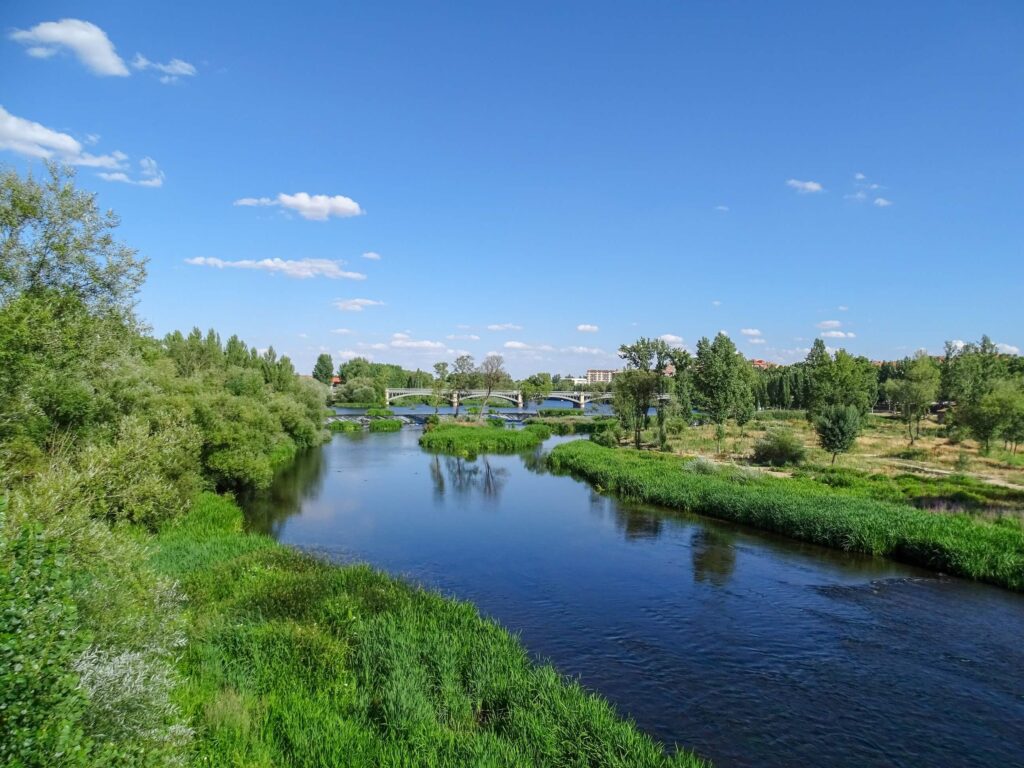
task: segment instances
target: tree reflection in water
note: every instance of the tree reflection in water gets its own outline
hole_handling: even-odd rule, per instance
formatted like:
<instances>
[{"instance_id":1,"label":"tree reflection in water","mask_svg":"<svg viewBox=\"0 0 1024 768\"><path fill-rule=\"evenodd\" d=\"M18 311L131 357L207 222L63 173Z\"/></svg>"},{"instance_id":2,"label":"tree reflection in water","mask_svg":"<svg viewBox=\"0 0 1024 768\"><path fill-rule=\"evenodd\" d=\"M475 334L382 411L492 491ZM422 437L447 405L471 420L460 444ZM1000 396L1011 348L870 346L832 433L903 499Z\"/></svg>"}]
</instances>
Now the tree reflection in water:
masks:
<instances>
[{"instance_id":1,"label":"tree reflection in water","mask_svg":"<svg viewBox=\"0 0 1024 768\"><path fill-rule=\"evenodd\" d=\"M701 527L694 529L691 539L691 548L695 582L707 582L719 587L724 586L729 580L735 568L736 552L731 534L714 528Z\"/></svg>"},{"instance_id":2,"label":"tree reflection in water","mask_svg":"<svg viewBox=\"0 0 1024 768\"><path fill-rule=\"evenodd\" d=\"M279 472L268 490L240 495L239 502L245 511L246 525L248 530L276 536L287 519L301 511L303 500L319 494L327 466L327 452L318 447L299 452L291 463Z\"/></svg>"},{"instance_id":3,"label":"tree reflection in water","mask_svg":"<svg viewBox=\"0 0 1024 768\"><path fill-rule=\"evenodd\" d=\"M486 454L473 461L458 457L434 455L431 460L429 468L434 485L435 497L443 497L449 487L456 494L467 495L477 490L485 497L497 500L507 480L508 472L505 468L494 468Z\"/></svg>"}]
</instances>

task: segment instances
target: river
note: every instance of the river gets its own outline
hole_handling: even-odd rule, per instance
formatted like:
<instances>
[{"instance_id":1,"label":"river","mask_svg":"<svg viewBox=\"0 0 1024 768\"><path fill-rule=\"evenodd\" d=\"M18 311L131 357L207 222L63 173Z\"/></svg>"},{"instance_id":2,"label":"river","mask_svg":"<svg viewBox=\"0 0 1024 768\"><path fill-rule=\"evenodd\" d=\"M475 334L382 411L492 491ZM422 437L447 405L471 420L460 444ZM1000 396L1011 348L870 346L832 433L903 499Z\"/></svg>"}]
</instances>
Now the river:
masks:
<instances>
[{"instance_id":1,"label":"river","mask_svg":"<svg viewBox=\"0 0 1024 768\"><path fill-rule=\"evenodd\" d=\"M362 561L474 604L520 636L529 650L603 695L647 732L668 745L686 745L720 766L1024 766L1024 595L880 560L850 555L707 519L614 500L571 478L547 474L537 456L481 456L475 461L428 454L418 447L418 430L406 428L397 433L338 435L325 447L304 453L278 477L270 493L246 503L249 525L286 543L344 562Z\"/></svg>"}]
</instances>

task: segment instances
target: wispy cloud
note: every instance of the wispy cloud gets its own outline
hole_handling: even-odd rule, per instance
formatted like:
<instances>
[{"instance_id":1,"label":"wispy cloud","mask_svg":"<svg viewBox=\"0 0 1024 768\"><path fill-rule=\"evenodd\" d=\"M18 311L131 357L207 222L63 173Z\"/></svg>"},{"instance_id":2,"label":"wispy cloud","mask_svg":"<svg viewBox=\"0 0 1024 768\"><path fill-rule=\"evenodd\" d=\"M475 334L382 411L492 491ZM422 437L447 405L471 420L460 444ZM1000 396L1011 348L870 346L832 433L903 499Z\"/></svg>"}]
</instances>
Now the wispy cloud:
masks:
<instances>
[{"instance_id":1,"label":"wispy cloud","mask_svg":"<svg viewBox=\"0 0 1024 768\"><path fill-rule=\"evenodd\" d=\"M334 301L333 305L340 310L351 312L362 312L366 307L381 306L385 303L380 301L363 298L356 298L352 299L339 299Z\"/></svg>"},{"instance_id":2,"label":"wispy cloud","mask_svg":"<svg viewBox=\"0 0 1024 768\"><path fill-rule=\"evenodd\" d=\"M9 35L10 39L28 46L27 53L34 58L49 58L63 50L69 51L88 69L98 76L129 76L130 72L125 63L116 52L115 47L103 30L92 23L76 19L65 19L58 21L43 22L27 30L14 29Z\"/></svg>"},{"instance_id":3,"label":"wispy cloud","mask_svg":"<svg viewBox=\"0 0 1024 768\"><path fill-rule=\"evenodd\" d=\"M855 338L856 334L852 332L846 332L838 330L831 330L829 331L824 331L820 334L822 338L840 339L849 338Z\"/></svg>"},{"instance_id":4,"label":"wispy cloud","mask_svg":"<svg viewBox=\"0 0 1024 768\"><path fill-rule=\"evenodd\" d=\"M576 330L580 332L591 333L598 332L599 328L597 325L584 323L577 325Z\"/></svg>"},{"instance_id":5,"label":"wispy cloud","mask_svg":"<svg viewBox=\"0 0 1024 768\"><path fill-rule=\"evenodd\" d=\"M804 181L791 178L786 181L786 185L802 194L813 193L819 193L824 191L823 185L815 181Z\"/></svg>"},{"instance_id":6,"label":"wispy cloud","mask_svg":"<svg viewBox=\"0 0 1024 768\"><path fill-rule=\"evenodd\" d=\"M874 205L878 207L888 207L892 205L892 201L882 197L876 197L873 202Z\"/></svg>"},{"instance_id":7,"label":"wispy cloud","mask_svg":"<svg viewBox=\"0 0 1024 768\"><path fill-rule=\"evenodd\" d=\"M683 343L684 339L680 336L666 333L659 336L659 339L669 344L679 345Z\"/></svg>"},{"instance_id":8,"label":"wispy cloud","mask_svg":"<svg viewBox=\"0 0 1024 768\"><path fill-rule=\"evenodd\" d=\"M730 208L728 206L724 205L719 205L715 206L714 210L720 212L729 212Z\"/></svg>"},{"instance_id":9,"label":"wispy cloud","mask_svg":"<svg viewBox=\"0 0 1024 768\"><path fill-rule=\"evenodd\" d=\"M581 355L599 356L610 355L606 351L598 347L576 346L570 346L562 349L562 352L567 353Z\"/></svg>"},{"instance_id":10,"label":"wispy cloud","mask_svg":"<svg viewBox=\"0 0 1024 768\"><path fill-rule=\"evenodd\" d=\"M492 331L522 330L522 326L514 323L502 323L498 324L491 324L487 326L487 330Z\"/></svg>"},{"instance_id":11,"label":"wispy cloud","mask_svg":"<svg viewBox=\"0 0 1024 768\"><path fill-rule=\"evenodd\" d=\"M137 178L133 178L123 171L105 172L97 172L99 177L107 181L127 183L139 186L157 188L162 186L166 175L159 167L156 161L149 157L144 157L139 162L140 170Z\"/></svg>"},{"instance_id":12,"label":"wispy cloud","mask_svg":"<svg viewBox=\"0 0 1024 768\"><path fill-rule=\"evenodd\" d=\"M833 329L841 327L842 322L838 320L824 320L816 324L819 329Z\"/></svg>"},{"instance_id":13,"label":"wispy cloud","mask_svg":"<svg viewBox=\"0 0 1024 768\"><path fill-rule=\"evenodd\" d=\"M345 328L337 328L330 331L332 334L343 335L351 335L354 333L351 329Z\"/></svg>"},{"instance_id":14,"label":"wispy cloud","mask_svg":"<svg viewBox=\"0 0 1024 768\"><path fill-rule=\"evenodd\" d=\"M754 328L744 328L740 330L741 335L749 337L758 337L762 336L762 332L758 329Z\"/></svg>"},{"instance_id":15,"label":"wispy cloud","mask_svg":"<svg viewBox=\"0 0 1024 768\"><path fill-rule=\"evenodd\" d=\"M212 257L196 257L184 260L189 264L197 266L206 266L222 269L229 268L265 271L284 274L289 277L303 279L322 277L333 279L342 279L363 280L367 278L365 274L342 270L343 261L310 258L295 260L288 260L277 258L254 260L247 259L230 261Z\"/></svg>"},{"instance_id":16,"label":"wispy cloud","mask_svg":"<svg viewBox=\"0 0 1024 768\"><path fill-rule=\"evenodd\" d=\"M449 340L458 340L479 341L481 336L474 334L450 334L445 337Z\"/></svg>"},{"instance_id":17,"label":"wispy cloud","mask_svg":"<svg viewBox=\"0 0 1024 768\"><path fill-rule=\"evenodd\" d=\"M845 305L839 305L837 308L838 311L845 312L849 310L849 307Z\"/></svg>"},{"instance_id":18,"label":"wispy cloud","mask_svg":"<svg viewBox=\"0 0 1024 768\"><path fill-rule=\"evenodd\" d=\"M1019 347L1009 344L1000 342L995 344L995 345L999 352L1011 355L1019 355L1021 351Z\"/></svg>"},{"instance_id":19,"label":"wispy cloud","mask_svg":"<svg viewBox=\"0 0 1024 768\"><path fill-rule=\"evenodd\" d=\"M362 258L375 261L381 260L382 256L378 253L373 251L368 251L361 254Z\"/></svg>"},{"instance_id":20,"label":"wispy cloud","mask_svg":"<svg viewBox=\"0 0 1024 768\"><path fill-rule=\"evenodd\" d=\"M325 221L332 217L345 218L363 215L365 212L355 200L342 195L313 195L303 192L292 194L279 193L275 198L263 197L255 198L251 197L241 198L234 201L234 206L253 207L277 206L294 211L307 220Z\"/></svg>"},{"instance_id":21,"label":"wispy cloud","mask_svg":"<svg viewBox=\"0 0 1024 768\"><path fill-rule=\"evenodd\" d=\"M511 341L506 341L503 345L505 349L518 350L526 350L531 348L531 346L523 342L514 340L509 340Z\"/></svg>"},{"instance_id":22,"label":"wispy cloud","mask_svg":"<svg viewBox=\"0 0 1024 768\"><path fill-rule=\"evenodd\" d=\"M748 338L746 343L757 345L766 344L766 339L758 337Z\"/></svg>"},{"instance_id":23,"label":"wispy cloud","mask_svg":"<svg viewBox=\"0 0 1024 768\"><path fill-rule=\"evenodd\" d=\"M712 306L717 307L721 306L722 302L719 300L712 300L711 302Z\"/></svg>"},{"instance_id":24,"label":"wispy cloud","mask_svg":"<svg viewBox=\"0 0 1024 768\"><path fill-rule=\"evenodd\" d=\"M162 84L171 84L177 82L180 77L194 77L197 73L197 69L193 64L177 58L172 59L166 63L153 62L138 52L132 62L132 67L137 70L142 71L149 69L162 73L159 79Z\"/></svg>"}]
</instances>

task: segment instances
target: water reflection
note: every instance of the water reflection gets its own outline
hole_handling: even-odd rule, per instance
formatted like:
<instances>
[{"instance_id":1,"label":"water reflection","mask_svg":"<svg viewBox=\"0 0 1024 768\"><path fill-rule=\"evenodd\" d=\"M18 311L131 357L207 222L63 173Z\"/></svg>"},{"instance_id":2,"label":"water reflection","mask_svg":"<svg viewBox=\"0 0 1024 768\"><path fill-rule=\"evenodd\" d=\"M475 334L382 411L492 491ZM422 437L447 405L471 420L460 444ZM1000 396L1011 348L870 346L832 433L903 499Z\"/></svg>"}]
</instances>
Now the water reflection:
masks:
<instances>
[{"instance_id":1,"label":"water reflection","mask_svg":"<svg viewBox=\"0 0 1024 768\"><path fill-rule=\"evenodd\" d=\"M694 529L690 538L694 578L695 582L706 582L719 587L723 586L728 582L734 571L736 562L736 552L733 535L723 530L711 527Z\"/></svg>"},{"instance_id":2,"label":"water reflection","mask_svg":"<svg viewBox=\"0 0 1024 768\"><path fill-rule=\"evenodd\" d=\"M497 500L508 478L508 469L493 466L489 457L483 456L470 460L460 457L433 455L429 463L429 471L433 482L435 498L443 498L449 487L456 494L466 496L477 490L486 498Z\"/></svg>"},{"instance_id":3,"label":"water reflection","mask_svg":"<svg viewBox=\"0 0 1024 768\"><path fill-rule=\"evenodd\" d=\"M301 512L304 501L319 494L327 467L327 452L319 448L312 448L299 453L290 465L278 472L270 489L266 491L248 494L239 499L246 512L246 524L248 529L277 537L284 522L291 516Z\"/></svg>"}]
</instances>

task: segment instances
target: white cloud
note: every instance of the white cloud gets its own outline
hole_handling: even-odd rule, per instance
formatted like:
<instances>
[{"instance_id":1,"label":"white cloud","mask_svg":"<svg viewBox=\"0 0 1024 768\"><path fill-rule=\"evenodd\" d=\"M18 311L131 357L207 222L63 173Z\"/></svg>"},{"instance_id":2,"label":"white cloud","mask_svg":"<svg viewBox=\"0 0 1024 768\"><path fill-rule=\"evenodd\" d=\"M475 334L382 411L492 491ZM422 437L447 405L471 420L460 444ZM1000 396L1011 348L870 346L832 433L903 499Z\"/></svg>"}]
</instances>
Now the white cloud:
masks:
<instances>
[{"instance_id":1,"label":"white cloud","mask_svg":"<svg viewBox=\"0 0 1024 768\"><path fill-rule=\"evenodd\" d=\"M608 354L603 349L595 347L577 346L570 346L563 349L562 351L574 354L599 356Z\"/></svg>"},{"instance_id":2,"label":"white cloud","mask_svg":"<svg viewBox=\"0 0 1024 768\"><path fill-rule=\"evenodd\" d=\"M583 323L585 324L578 324L576 328L579 332L591 333L598 332L600 328L596 325Z\"/></svg>"},{"instance_id":3,"label":"white cloud","mask_svg":"<svg viewBox=\"0 0 1024 768\"><path fill-rule=\"evenodd\" d=\"M360 354L361 353L351 349L344 349L337 352L337 356L342 360L348 360L352 359L356 357L365 356Z\"/></svg>"},{"instance_id":4,"label":"white cloud","mask_svg":"<svg viewBox=\"0 0 1024 768\"><path fill-rule=\"evenodd\" d=\"M845 305L839 305L837 308L838 311L840 311L844 312L848 311L849 307Z\"/></svg>"},{"instance_id":5,"label":"white cloud","mask_svg":"<svg viewBox=\"0 0 1024 768\"><path fill-rule=\"evenodd\" d=\"M330 331L332 334L343 335L351 335L354 333L351 329L345 328L337 328Z\"/></svg>"},{"instance_id":6,"label":"white cloud","mask_svg":"<svg viewBox=\"0 0 1024 768\"><path fill-rule=\"evenodd\" d=\"M862 181L866 179L866 178L865 174L859 172L854 174L854 179L858 181Z\"/></svg>"},{"instance_id":7,"label":"white cloud","mask_svg":"<svg viewBox=\"0 0 1024 768\"><path fill-rule=\"evenodd\" d=\"M351 198L340 195L310 195L304 192L291 194L279 193L276 198L262 197L258 198L248 197L234 201L235 206L279 206L294 211L307 220L324 221L332 217L344 218L362 215L366 212Z\"/></svg>"},{"instance_id":8,"label":"white cloud","mask_svg":"<svg viewBox=\"0 0 1024 768\"><path fill-rule=\"evenodd\" d=\"M751 338L747 339L748 343L758 345L767 343L764 338L754 337L756 338Z\"/></svg>"},{"instance_id":9,"label":"white cloud","mask_svg":"<svg viewBox=\"0 0 1024 768\"><path fill-rule=\"evenodd\" d=\"M786 185L802 194L811 193L816 193L824 191L823 185L815 181L803 181L791 178L786 181Z\"/></svg>"},{"instance_id":10,"label":"white cloud","mask_svg":"<svg viewBox=\"0 0 1024 768\"><path fill-rule=\"evenodd\" d=\"M476 341L480 340L480 336L473 334L450 334L445 337L449 340L463 340Z\"/></svg>"},{"instance_id":11,"label":"white cloud","mask_svg":"<svg viewBox=\"0 0 1024 768\"><path fill-rule=\"evenodd\" d=\"M288 260L277 258L270 258L259 260L248 259L229 261L213 257L196 257L185 260L190 265L215 267L220 269L227 268L258 270L284 274L289 277L304 279L316 277L326 277L332 279L341 279L364 280L366 275L356 272L346 271L341 268L343 262L334 260L309 258L296 260Z\"/></svg>"},{"instance_id":12,"label":"white cloud","mask_svg":"<svg viewBox=\"0 0 1024 768\"><path fill-rule=\"evenodd\" d=\"M742 335L750 337L758 337L762 335L762 333L759 329L751 328L744 328L739 331Z\"/></svg>"},{"instance_id":13,"label":"white cloud","mask_svg":"<svg viewBox=\"0 0 1024 768\"><path fill-rule=\"evenodd\" d=\"M882 197L876 197L873 202L874 205L878 207L887 207L892 205L892 201Z\"/></svg>"},{"instance_id":14,"label":"white cloud","mask_svg":"<svg viewBox=\"0 0 1024 768\"><path fill-rule=\"evenodd\" d=\"M361 342L356 345L362 349L371 349L380 351L389 349L388 345L382 342L370 343Z\"/></svg>"},{"instance_id":15,"label":"white cloud","mask_svg":"<svg viewBox=\"0 0 1024 768\"><path fill-rule=\"evenodd\" d=\"M520 341L509 340L511 341L506 341L503 345L505 349L520 350L524 350L531 349L530 345Z\"/></svg>"},{"instance_id":16,"label":"white cloud","mask_svg":"<svg viewBox=\"0 0 1024 768\"><path fill-rule=\"evenodd\" d=\"M714 210L721 212L727 212L731 209L728 206L724 205L719 205L715 206Z\"/></svg>"},{"instance_id":17,"label":"white cloud","mask_svg":"<svg viewBox=\"0 0 1024 768\"><path fill-rule=\"evenodd\" d=\"M678 345L683 343L683 338L680 336L672 334L664 334L660 336L659 335L659 339L669 344L673 344Z\"/></svg>"},{"instance_id":18,"label":"white cloud","mask_svg":"<svg viewBox=\"0 0 1024 768\"><path fill-rule=\"evenodd\" d=\"M722 302L719 300L714 300L711 302L712 306L716 307L720 306Z\"/></svg>"},{"instance_id":19,"label":"white cloud","mask_svg":"<svg viewBox=\"0 0 1024 768\"><path fill-rule=\"evenodd\" d=\"M429 340L415 340L405 333L394 333L390 345L392 348L403 349L415 349L430 350L445 349L446 345L442 342Z\"/></svg>"},{"instance_id":20,"label":"white cloud","mask_svg":"<svg viewBox=\"0 0 1024 768\"><path fill-rule=\"evenodd\" d=\"M102 76L127 76L131 74L125 63L116 52L113 44L101 28L89 22L76 19L65 19L55 22L43 22L27 30L13 30L9 35L10 39L28 46L28 54L36 58L49 58L62 49L67 49L95 74Z\"/></svg>"},{"instance_id":21,"label":"white cloud","mask_svg":"<svg viewBox=\"0 0 1024 768\"><path fill-rule=\"evenodd\" d=\"M838 330L833 330L829 331L824 331L820 334L822 338L832 338L836 339L851 338L855 338L856 334L852 332L846 332Z\"/></svg>"},{"instance_id":22,"label":"white cloud","mask_svg":"<svg viewBox=\"0 0 1024 768\"><path fill-rule=\"evenodd\" d=\"M165 175L156 162L151 157L144 157L139 162L140 170L138 178L133 179L126 173L122 171L110 172L98 172L98 176L107 181L127 183L139 186L158 188L163 185Z\"/></svg>"},{"instance_id":23,"label":"white cloud","mask_svg":"<svg viewBox=\"0 0 1024 768\"><path fill-rule=\"evenodd\" d=\"M817 323L817 327L821 329L833 329L841 327L842 323L838 320L825 320Z\"/></svg>"},{"instance_id":24,"label":"white cloud","mask_svg":"<svg viewBox=\"0 0 1024 768\"><path fill-rule=\"evenodd\" d=\"M41 124L13 115L0 106L0 148L33 158L58 160L72 165L101 168L112 170L124 170L128 156L118 150L106 155L94 155L83 151L82 144L70 135L53 130Z\"/></svg>"},{"instance_id":25,"label":"white cloud","mask_svg":"<svg viewBox=\"0 0 1024 768\"><path fill-rule=\"evenodd\" d=\"M377 261L382 258L380 254L376 252L372 251L367 251L362 254L362 258L370 260Z\"/></svg>"},{"instance_id":26,"label":"white cloud","mask_svg":"<svg viewBox=\"0 0 1024 768\"><path fill-rule=\"evenodd\" d=\"M197 68L190 63L176 58L165 64L151 61L138 52L132 62L132 68L141 71L152 69L162 73L159 79L161 83L166 84L177 82L180 77L191 77L197 74Z\"/></svg>"},{"instance_id":27,"label":"white cloud","mask_svg":"<svg viewBox=\"0 0 1024 768\"><path fill-rule=\"evenodd\" d=\"M487 326L487 330L493 331L522 330L522 326L512 323L503 323L499 324L491 324Z\"/></svg>"},{"instance_id":28,"label":"white cloud","mask_svg":"<svg viewBox=\"0 0 1024 768\"><path fill-rule=\"evenodd\" d=\"M365 307L382 306L385 302L362 298L346 299L345 301L340 299L333 302L334 306L342 311L359 312L363 311Z\"/></svg>"},{"instance_id":29,"label":"white cloud","mask_svg":"<svg viewBox=\"0 0 1024 768\"><path fill-rule=\"evenodd\" d=\"M999 352L1004 354L1015 355L1020 355L1020 348L1016 346L1005 343L996 343L995 345Z\"/></svg>"}]
</instances>

